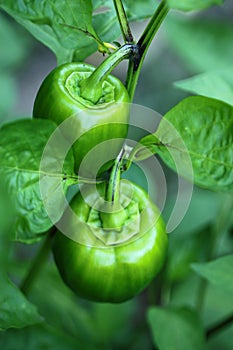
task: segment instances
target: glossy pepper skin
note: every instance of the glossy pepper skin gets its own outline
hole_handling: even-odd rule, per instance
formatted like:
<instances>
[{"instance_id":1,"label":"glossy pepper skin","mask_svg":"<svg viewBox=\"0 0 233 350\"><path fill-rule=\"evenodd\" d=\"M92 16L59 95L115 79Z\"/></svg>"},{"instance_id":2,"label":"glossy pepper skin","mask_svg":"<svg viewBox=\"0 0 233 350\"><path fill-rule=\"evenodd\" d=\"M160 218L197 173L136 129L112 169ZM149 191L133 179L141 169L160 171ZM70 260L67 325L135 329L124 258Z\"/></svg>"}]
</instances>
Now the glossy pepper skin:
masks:
<instances>
[{"instance_id":1,"label":"glossy pepper skin","mask_svg":"<svg viewBox=\"0 0 233 350\"><path fill-rule=\"evenodd\" d=\"M95 105L87 99L82 98L79 85L82 80L88 78L94 72L95 67L85 63L74 62L65 64L56 68L46 77L41 86L35 99L33 110L33 117L40 118L48 118L59 124L71 117L70 122L64 129L65 136L71 140L77 140L73 145L73 151L75 159L75 168L76 172L80 171L80 176L91 177L95 176L96 169L105 163L105 157L114 159L120 151L124 140L127 134L128 126L129 109L128 105L129 99L128 93L125 87L119 79L111 75L106 76L102 84L102 95ZM100 148L93 151L87 162L80 170L79 168L82 161L86 154L97 145L107 140L106 145L102 144Z\"/></svg>"},{"instance_id":2,"label":"glossy pepper skin","mask_svg":"<svg viewBox=\"0 0 233 350\"><path fill-rule=\"evenodd\" d=\"M71 202L71 207L82 224L72 223L71 217L67 216L67 221L74 230L68 237L59 231L55 236L53 251L56 264L64 281L77 295L93 301L117 303L126 301L139 293L150 283L161 268L165 259L167 247L167 237L163 220L157 208L150 199L145 191L133 183L121 181L120 187L121 191L120 200L125 212L125 222L121 228L116 230L109 228L109 230L103 229L103 223L101 219L101 211L92 208L90 202L97 203L95 185L85 185L83 190L84 196L79 192ZM101 184L96 186L100 194L104 196L105 184ZM83 225L84 221L89 225ZM87 236L87 242L84 241Z\"/></svg>"}]
</instances>

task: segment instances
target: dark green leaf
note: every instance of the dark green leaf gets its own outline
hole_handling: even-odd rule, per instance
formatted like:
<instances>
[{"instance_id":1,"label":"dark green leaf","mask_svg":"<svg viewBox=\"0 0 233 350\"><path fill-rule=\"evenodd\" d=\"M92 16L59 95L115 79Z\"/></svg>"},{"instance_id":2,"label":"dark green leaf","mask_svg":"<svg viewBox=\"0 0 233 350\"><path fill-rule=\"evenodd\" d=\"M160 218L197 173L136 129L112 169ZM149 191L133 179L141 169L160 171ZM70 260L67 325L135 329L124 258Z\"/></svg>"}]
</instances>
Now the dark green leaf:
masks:
<instances>
[{"instance_id":1,"label":"dark green leaf","mask_svg":"<svg viewBox=\"0 0 233 350\"><path fill-rule=\"evenodd\" d=\"M185 11L200 10L205 9L211 6L216 5L220 5L225 1L223 0L167 0L168 5L172 8Z\"/></svg>"},{"instance_id":2,"label":"dark green leaf","mask_svg":"<svg viewBox=\"0 0 233 350\"><path fill-rule=\"evenodd\" d=\"M88 302L77 297L63 282L54 264L52 263L45 266L36 280L30 292L30 300L36 304L41 315L44 317L45 321L57 329L72 337L76 337L79 341L85 345L85 350L94 345L101 349L103 344L106 344L106 349L111 347L116 344L116 348L120 349L125 340L131 334L132 328L132 322L134 315L136 303L134 300L122 304L116 305ZM17 265L11 272L16 276L23 275L26 273L22 270L22 266Z\"/></svg>"},{"instance_id":3,"label":"dark green leaf","mask_svg":"<svg viewBox=\"0 0 233 350\"><path fill-rule=\"evenodd\" d=\"M207 279L209 282L222 288L222 289L231 291L233 293L233 254L232 255L228 255L207 263L195 263L191 265L193 270L199 275Z\"/></svg>"},{"instance_id":4,"label":"dark green leaf","mask_svg":"<svg viewBox=\"0 0 233 350\"><path fill-rule=\"evenodd\" d=\"M202 258L208 246L209 238L210 240L211 229L210 224L202 229L196 232L191 232L187 231L186 236L182 237L174 233L170 236L169 243L168 254L166 262L166 278L171 282L176 282L184 279L190 272L190 263L197 261Z\"/></svg>"},{"instance_id":5,"label":"dark green leaf","mask_svg":"<svg viewBox=\"0 0 233 350\"><path fill-rule=\"evenodd\" d=\"M60 134L59 147L53 150L53 154L48 160L50 173L44 174L40 172L40 165L43 152L49 137L56 128L55 124L48 120L32 119L28 119L4 125L0 130L0 173L5 179L7 183L9 192L15 204L16 211L15 220L14 235L13 239L28 242L33 242L41 236L41 233L46 231L53 225L45 209L43 201L41 197L41 188L38 181L45 181L44 186L47 186L47 196L44 200L49 202L51 195L60 190L59 186L63 186L65 193L69 185L68 174L73 174L73 156L70 152L64 163L63 171L67 174L63 181L64 174L56 173L56 169L57 165L61 164L61 170L63 165L62 148L67 141ZM53 206L54 222L60 218L64 209L64 203L59 202L59 195L53 202L49 204ZM52 182L47 181L50 177ZM56 188L54 183L55 178Z\"/></svg>"},{"instance_id":6,"label":"dark green leaf","mask_svg":"<svg viewBox=\"0 0 233 350\"><path fill-rule=\"evenodd\" d=\"M84 348L78 342L64 334L60 333L55 329L47 325L39 325L41 326L28 327L21 330L9 330L1 335L0 340L0 345L1 349L8 350L16 349L21 350L75 350L80 349L91 350L88 347Z\"/></svg>"},{"instance_id":7,"label":"dark green leaf","mask_svg":"<svg viewBox=\"0 0 233 350\"><path fill-rule=\"evenodd\" d=\"M6 277L1 275L0 280L0 291L1 289L0 298L0 330L3 330L14 327L15 328L21 328L26 326L35 324L42 321L42 320L38 313L36 309L24 296L15 285L10 282Z\"/></svg>"},{"instance_id":8,"label":"dark green leaf","mask_svg":"<svg viewBox=\"0 0 233 350\"><path fill-rule=\"evenodd\" d=\"M196 94L218 99L230 104L233 105L233 66L232 66L220 71L213 71L200 74L187 79L176 82L175 86L185 91L191 92Z\"/></svg>"},{"instance_id":9,"label":"dark green leaf","mask_svg":"<svg viewBox=\"0 0 233 350\"><path fill-rule=\"evenodd\" d=\"M200 321L196 313L190 309L187 308L173 309L153 307L149 309L148 315L148 319L149 323L152 333L154 344L157 345L160 350L172 350L176 349L183 350L204 350L204 334L202 326Z\"/></svg>"},{"instance_id":10,"label":"dark green leaf","mask_svg":"<svg viewBox=\"0 0 233 350\"><path fill-rule=\"evenodd\" d=\"M194 18L183 19L173 18L166 21L166 33L169 40L169 45L174 49L176 54L182 58L187 67L198 72L203 71L207 71L219 69L232 65L233 57L233 47L232 43L233 37L233 26L231 22L206 19Z\"/></svg>"},{"instance_id":11,"label":"dark green leaf","mask_svg":"<svg viewBox=\"0 0 233 350\"><path fill-rule=\"evenodd\" d=\"M183 100L166 114L160 123L155 135L159 142L155 141L155 147L154 151L158 153L166 164L183 176L192 180L198 185L216 191L233 191L233 149L232 145L233 135L233 107L220 101L199 96L200 97L190 97ZM189 161L189 155L191 160L194 176L193 180ZM147 144L147 136L141 142ZM149 135L150 141L153 142L153 136Z\"/></svg>"},{"instance_id":12,"label":"dark green leaf","mask_svg":"<svg viewBox=\"0 0 233 350\"><path fill-rule=\"evenodd\" d=\"M6 185L3 180L4 179L1 179L0 188L0 275L5 273L7 265L8 265L8 261L10 250L10 242L9 235L10 237L11 228L13 224L13 219L15 214L14 211L13 203L10 201L10 197L6 189Z\"/></svg>"}]
</instances>

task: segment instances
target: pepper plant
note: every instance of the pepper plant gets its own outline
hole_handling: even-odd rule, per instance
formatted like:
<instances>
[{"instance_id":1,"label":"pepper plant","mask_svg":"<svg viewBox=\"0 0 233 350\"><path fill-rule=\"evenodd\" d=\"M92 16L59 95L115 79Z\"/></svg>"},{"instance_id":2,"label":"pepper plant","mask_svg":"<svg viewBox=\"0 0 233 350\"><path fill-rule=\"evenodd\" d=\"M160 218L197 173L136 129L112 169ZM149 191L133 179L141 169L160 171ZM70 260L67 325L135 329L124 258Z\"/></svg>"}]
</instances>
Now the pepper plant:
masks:
<instances>
[{"instance_id":1,"label":"pepper plant","mask_svg":"<svg viewBox=\"0 0 233 350\"><path fill-rule=\"evenodd\" d=\"M233 203L233 51L232 47L233 25L207 17L213 8L217 14L228 5L224 0L181 1L173 0L106 0L24 1L0 0L2 26L15 25L12 19L53 52L58 64L47 76L41 78L41 85L33 102L31 117L7 121L5 115L1 116L0 141L0 344L2 349L158 349L162 350L179 349L231 349L233 310L233 257L232 253ZM185 73L175 84L182 96L173 103L169 102L169 89L157 103L164 116L156 119L149 108L141 108L147 98L156 99L164 88L158 72L158 79L150 72L158 70L153 61L148 63L144 60L155 47L159 60L158 66L166 65L168 56L173 54ZM3 86L13 67L19 64L12 53L17 52L22 62L25 58L26 44L21 38L26 34L20 31L0 31L0 36L4 38L0 72ZM151 195L154 189L158 203L162 192L157 183L160 168L168 189L165 207L161 207ZM154 40L161 26L166 31L169 54L159 52L164 44ZM139 171L145 162L157 159L161 165L154 170L150 169L142 175ZM125 76L119 80L113 71L123 60L127 66ZM143 30L135 36L131 22L146 20ZM0 110L3 115L7 110L5 89L1 89ZM98 67L86 62L94 52L102 60ZM11 51L6 38L7 34L14 44ZM177 199L173 196L178 180ZM133 120L138 112L140 122ZM164 71L173 72L168 65Z\"/></svg>"}]
</instances>

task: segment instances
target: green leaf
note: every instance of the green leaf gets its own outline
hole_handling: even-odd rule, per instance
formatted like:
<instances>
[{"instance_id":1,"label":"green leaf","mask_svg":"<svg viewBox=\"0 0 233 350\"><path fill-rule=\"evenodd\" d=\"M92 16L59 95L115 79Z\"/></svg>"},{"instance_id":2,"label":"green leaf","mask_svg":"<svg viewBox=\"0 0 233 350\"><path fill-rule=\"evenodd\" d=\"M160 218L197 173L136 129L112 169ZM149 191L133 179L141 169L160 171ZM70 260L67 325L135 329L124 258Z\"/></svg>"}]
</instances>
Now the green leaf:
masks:
<instances>
[{"instance_id":1,"label":"green leaf","mask_svg":"<svg viewBox=\"0 0 233 350\"><path fill-rule=\"evenodd\" d=\"M34 37L52 50L55 54L58 60L58 64L76 60L81 61L97 50L97 45L93 37L100 41L111 42L117 39L121 33L119 25L112 0L72 0L28 1L27 4L19 0L0 0L0 7L28 30ZM126 0L125 7L129 21L141 20L151 16L157 4L154 0L140 1Z\"/></svg>"},{"instance_id":2,"label":"green leaf","mask_svg":"<svg viewBox=\"0 0 233 350\"><path fill-rule=\"evenodd\" d=\"M169 39L169 46L174 49L175 54L179 55L187 67L193 71L194 70L198 72L221 69L226 67L232 65L233 55L233 47L232 43L233 37L233 27L232 22L212 20L205 18L205 20L198 18L169 18L165 26L167 38Z\"/></svg>"},{"instance_id":3,"label":"green leaf","mask_svg":"<svg viewBox=\"0 0 233 350\"><path fill-rule=\"evenodd\" d=\"M206 72L192 77L187 79L176 82L175 86L185 91L191 92L200 95L221 100L232 105L233 105L233 77L232 73L233 69L233 65L223 70Z\"/></svg>"},{"instance_id":4,"label":"green leaf","mask_svg":"<svg viewBox=\"0 0 233 350\"><path fill-rule=\"evenodd\" d=\"M195 263L191 265L192 269L199 275L205 278L211 283L220 287L221 288L225 290L231 291L233 294L233 281L232 277L233 269L233 254L232 254L217 259L213 261L206 263Z\"/></svg>"},{"instance_id":5,"label":"green leaf","mask_svg":"<svg viewBox=\"0 0 233 350\"><path fill-rule=\"evenodd\" d=\"M183 350L204 350L204 334L202 326L200 321L196 313L192 310L187 308L173 309L155 307L149 309L148 315L148 319L152 334L155 346L156 344L160 350L172 350L176 349Z\"/></svg>"},{"instance_id":6,"label":"green leaf","mask_svg":"<svg viewBox=\"0 0 233 350\"><path fill-rule=\"evenodd\" d=\"M17 0L0 1L0 6L19 23L25 27L33 36L51 49L55 54L58 60L59 64L69 61L71 61L76 50L82 47L84 52L88 47L89 45L93 45L94 40L82 32L87 31L95 36L96 34L92 25L92 5L91 0L66 0L60 1L56 0L46 1L27 1L27 3ZM79 58L81 60L85 55Z\"/></svg>"},{"instance_id":7,"label":"green leaf","mask_svg":"<svg viewBox=\"0 0 233 350\"><path fill-rule=\"evenodd\" d=\"M47 186L47 196L44 200L48 202L53 194L60 190L59 184L66 193L67 189L70 184L68 180L69 174L73 174L73 154L70 152L65 160L63 168L64 174L56 173L56 168L57 164L63 165L62 148L67 142L60 134L59 143L59 147L53 150L53 153L48 160L50 167L50 173L44 174L40 172L40 164L44 148L50 136L57 126L52 122L48 120L32 119L27 119L14 122L3 126L0 130L0 174L5 180L14 203L16 212L14 226L14 235L13 239L30 243L40 238L42 233L48 230L53 224L47 214L41 195L41 188L38 180L45 181L44 186ZM56 196L56 201L49 205L53 205L53 222L57 221L62 215L64 208L64 204L61 198L59 202L59 196ZM57 181L46 182L47 178L55 179ZM54 169L54 174L51 170Z\"/></svg>"},{"instance_id":8,"label":"green leaf","mask_svg":"<svg viewBox=\"0 0 233 350\"><path fill-rule=\"evenodd\" d=\"M206 247L208 247L209 235L212 226L208 225L201 229L196 232L191 232L187 231L185 237L173 233L170 237L169 242L168 252L166 262L166 277L169 282L177 282L183 280L190 272L190 263L197 261L205 255L202 253L206 253Z\"/></svg>"},{"instance_id":9,"label":"green leaf","mask_svg":"<svg viewBox=\"0 0 233 350\"><path fill-rule=\"evenodd\" d=\"M55 350L75 350L80 349L91 350L88 347L84 348L78 342L64 334L59 332L55 329L47 325L38 325L40 326L27 327L23 329L19 330L9 330L1 335L0 340L0 347L5 350L19 349L30 350Z\"/></svg>"},{"instance_id":10,"label":"green leaf","mask_svg":"<svg viewBox=\"0 0 233 350\"><path fill-rule=\"evenodd\" d=\"M21 328L26 326L35 324L41 322L42 320L38 313L36 309L25 297L14 284L13 284L5 277L1 275L0 280L0 291L1 289L0 298L0 330L5 330L9 328Z\"/></svg>"},{"instance_id":11,"label":"green leaf","mask_svg":"<svg viewBox=\"0 0 233 350\"><path fill-rule=\"evenodd\" d=\"M80 349L88 349L95 345L98 350L102 348L104 343L106 349L111 348L121 349L122 344L124 344L124 340L130 336L132 331L132 322L135 312L135 306L137 306L134 300L122 304L116 305L100 303L95 303L84 301L76 296L63 282L55 266L52 262L47 264L41 271L30 292L30 300L36 304L40 313L44 318L47 323L68 336L77 338L85 347L80 346ZM13 267L11 273L15 276L24 276L25 274L21 266L16 262L17 266Z\"/></svg>"},{"instance_id":12,"label":"green leaf","mask_svg":"<svg viewBox=\"0 0 233 350\"><path fill-rule=\"evenodd\" d=\"M178 0L180 1L174 0L167 0L167 2L170 7L171 8L186 11L200 10L205 9L211 6L216 5L220 5L225 1L223 0Z\"/></svg>"},{"instance_id":13,"label":"green leaf","mask_svg":"<svg viewBox=\"0 0 233 350\"><path fill-rule=\"evenodd\" d=\"M232 145L233 129L233 107L220 101L199 96L186 98L167 113L161 121L157 130L154 135L159 141L155 139L154 152L159 154L166 164L181 175L188 178L196 184L205 188L216 191L233 191L233 149ZM189 159L191 159L194 177L193 179L190 168ZM140 142L146 144L147 140L147 136ZM149 135L152 143L153 141L152 135Z\"/></svg>"},{"instance_id":14,"label":"green leaf","mask_svg":"<svg viewBox=\"0 0 233 350\"><path fill-rule=\"evenodd\" d=\"M13 224L13 219L15 215L14 208L13 204L10 198L9 194L6 189L6 184L4 183L4 179L1 179L0 188L0 274L5 273L8 262L10 250L10 242L9 238L11 230L11 228Z\"/></svg>"}]
</instances>

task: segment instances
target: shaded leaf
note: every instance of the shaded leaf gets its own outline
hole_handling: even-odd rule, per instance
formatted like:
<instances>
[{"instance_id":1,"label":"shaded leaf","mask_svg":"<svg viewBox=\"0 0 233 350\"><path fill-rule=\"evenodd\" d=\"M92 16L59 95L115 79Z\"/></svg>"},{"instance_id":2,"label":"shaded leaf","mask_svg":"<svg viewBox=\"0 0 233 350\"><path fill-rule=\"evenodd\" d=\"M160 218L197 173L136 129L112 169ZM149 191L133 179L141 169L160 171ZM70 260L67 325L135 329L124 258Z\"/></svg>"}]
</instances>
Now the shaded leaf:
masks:
<instances>
[{"instance_id":1,"label":"shaded leaf","mask_svg":"<svg viewBox=\"0 0 233 350\"><path fill-rule=\"evenodd\" d=\"M204 333L202 325L195 311L187 308L173 309L153 307L149 309L148 316L148 320L151 330L155 346L156 344L160 350L172 350L176 349L183 350L204 350Z\"/></svg>"},{"instance_id":2,"label":"shaded leaf","mask_svg":"<svg viewBox=\"0 0 233 350\"><path fill-rule=\"evenodd\" d=\"M55 350L53 349L60 350L76 350L82 348L81 344L73 339L62 333L60 333L55 329L47 325L40 325L38 326L28 327L21 330L9 330L1 335L0 340L0 345L2 349L7 350L17 349L32 350ZM90 348L86 347L85 350L91 350Z\"/></svg>"},{"instance_id":3,"label":"shaded leaf","mask_svg":"<svg viewBox=\"0 0 233 350\"><path fill-rule=\"evenodd\" d=\"M232 105L233 105L233 67L231 66L223 70L207 72L197 75L187 79L176 82L175 86L185 91L191 92L200 95L221 100Z\"/></svg>"},{"instance_id":4,"label":"shaded leaf","mask_svg":"<svg viewBox=\"0 0 233 350\"><path fill-rule=\"evenodd\" d=\"M42 320L37 311L34 305L31 304L14 284L13 284L4 276L0 276L0 291L1 289L0 298L0 330L5 330L9 328L21 328L26 326L35 324L42 321Z\"/></svg>"},{"instance_id":5,"label":"shaded leaf","mask_svg":"<svg viewBox=\"0 0 233 350\"><path fill-rule=\"evenodd\" d=\"M175 53L180 56L185 64L189 69L197 71L197 72L215 70L232 65L233 57L233 47L232 43L233 37L233 27L232 23L225 21L221 21L206 19L205 20L197 18L169 18L165 26L167 38L169 39L169 46L174 49Z\"/></svg>"},{"instance_id":6,"label":"shaded leaf","mask_svg":"<svg viewBox=\"0 0 233 350\"><path fill-rule=\"evenodd\" d=\"M233 292L233 253L232 255L228 255L207 263L195 263L191 265L192 269L199 275L205 278L211 283L218 286L223 289L226 290Z\"/></svg>"},{"instance_id":7,"label":"shaded leaf","mask_svg":"<svg viewBox=\"0 0 233 350\"><path fill-rule=\"evenodd\" d=\"M176 234L172 234L169 240L168 255L166 261L166 277L169 282L176 282L184 279L190 272L190 264L201 259L206 251L208 246L208 242L210 238L211 231L211 227L212 226L208 225L196 232L191 232L187 231L186 237L180 236Z\"/></svg>"},{"instance_id":8,"label":"shaded leaf","mask_svg":"<svg viewBox=\"0 0 233 350\"><path fill-rule=\"evenodd\" d=\"M55 124L49 120L31 119L27 119L14 122L3 126L0 130L0 173L4 178L8 186L9 193L13 200L16 212L15 216L14 235L12 238L21 241L32 242L39 238L43 232L47 231L53 224L48 216L44 206L45 202L41 199L40 185L39 181L44 179L47 192L47 198L43 199L48 201L52 194L59 190L59 184L66 191L69 185L67 178L68 174L73 174L73 156L71 151L64 163L63 174L56 173L57 164L61 164L62 169L64 159L61 155L63 146L66 141L60 134L59 144L61 148L54 149L52 154L48 160L51 169L54 169L54 173L44 174L40 172L40 165L43 152L49 138L52 133L56 128ZM62 215L64 208L64 203L59 202L59 195L54 202L50 204L53 206L54 221L58 220ZM53 181L50 183L46 181L46 177L56 180L56 189Z\"/></svg>"},{"instance_id":9,"label":"shaded leaf","mask_svg":"<svg viewBox=\"0 0 233 350\"><path fill-rule=\"evenodd\" d=\"M225 1L223 0L178 0L180 1L174 0L167 0L168 5L172 8L175 9L186 11L200 10L205 9L211 6L216 5L220 5Z\"/></svg>"}]
</instances>

